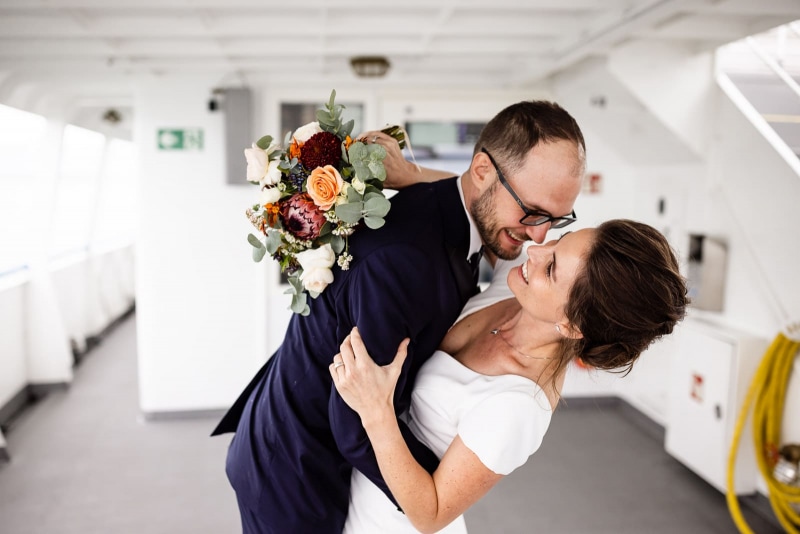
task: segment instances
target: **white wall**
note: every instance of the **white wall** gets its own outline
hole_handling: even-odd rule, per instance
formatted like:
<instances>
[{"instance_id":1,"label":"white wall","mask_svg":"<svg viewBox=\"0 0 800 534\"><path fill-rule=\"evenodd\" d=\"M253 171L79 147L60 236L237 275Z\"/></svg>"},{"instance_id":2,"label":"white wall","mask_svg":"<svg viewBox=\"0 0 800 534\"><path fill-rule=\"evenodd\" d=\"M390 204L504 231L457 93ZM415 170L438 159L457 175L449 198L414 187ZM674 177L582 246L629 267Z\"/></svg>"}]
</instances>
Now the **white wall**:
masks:
<instances>
[{"instance_id":1,"label":"white wall","mask_svg":"<svg viewBox=\"0 0 800 534\"><path fill-rule=\"evenodd\" d=\"M137 310L140 406L147 413L219 408L230 405L249 377L267 356L261 350L264 325L258 321L258 302L265 297L263 284L264 266L252 262L246 236L252 229L243 212L253 203L253 187L226 185L224 161L223 116L206 110L211 86L202 80L175 81L166 79L142 86L137 97L137 116L134 133L141 160L140 223L137 253ZM172 152L157 150L158 128L203 128L205 136L204 147L201 151Z\"/></svg>"},{"instance_id":2,"label":"white wall","mask_svg":"<svg viewBox=\"0 0 800 534\"><path fill-rule=\"evenodd\" d=\"M777 138L760 116L736 95L736 91L722 80L718 86L712 56L652 44L632 43L618 49L608 62L591 61L554 78L555 95L576 117L586 132L590 170L613 178L624 177L629 190L581 198L576 207L582 215L589 213L598 221L607 217L630 216L654 225L668 236L686 268L688 233L702 233L721 238L728 242L728 268L722 313L692 310L692 314L752 333L768 342L790 321L800 322L800 278L795 275L800 261L800 161ZM623 380L572 369L564 393L575 395L603 393L616 393L662 425L667 423L670 361L677 355L676 336L657 343L644 353L630 375ZM796 363L784 404L783 442L800 441L800 363ZM667 210L662 215L654 209L659 199L666 199ZM605 106L596 105L598 96L604 96ZM621 192L624 206L616 204Z\"/></svg>"}]
</instances>

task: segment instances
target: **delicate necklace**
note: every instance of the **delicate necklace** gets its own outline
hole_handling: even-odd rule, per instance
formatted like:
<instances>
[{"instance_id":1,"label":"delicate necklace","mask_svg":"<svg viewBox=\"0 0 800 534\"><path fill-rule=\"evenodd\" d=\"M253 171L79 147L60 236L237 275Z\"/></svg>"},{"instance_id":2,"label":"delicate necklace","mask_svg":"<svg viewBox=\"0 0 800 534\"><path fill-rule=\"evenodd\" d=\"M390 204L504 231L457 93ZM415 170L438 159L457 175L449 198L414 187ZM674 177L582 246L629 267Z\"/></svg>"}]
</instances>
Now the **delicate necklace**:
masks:
<instances>
[{"instance_id":1,"label":"delicate necklace","mask_svg":"<svg viewBox=\"0 0 800 534\"><path fill-rule=\"evenodd\" d=\"M496 335L505 343L511 348L526 358L530 359L547 360L551 360L555 358L551 357L544 357L530 356L524 353L512 345L501 335L499 335L501 331L500 328L496 328L491 330L489 334Z\"/></svg>"}]
</instances>

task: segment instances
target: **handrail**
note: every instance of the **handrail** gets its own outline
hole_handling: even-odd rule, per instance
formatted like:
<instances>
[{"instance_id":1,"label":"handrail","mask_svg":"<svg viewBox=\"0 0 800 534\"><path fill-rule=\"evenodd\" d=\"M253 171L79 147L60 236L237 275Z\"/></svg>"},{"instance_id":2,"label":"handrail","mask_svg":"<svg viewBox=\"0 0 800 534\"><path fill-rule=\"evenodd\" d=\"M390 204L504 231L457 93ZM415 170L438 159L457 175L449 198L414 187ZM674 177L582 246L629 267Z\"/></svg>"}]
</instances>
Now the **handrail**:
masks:
<instances>
[{"instance_id":1,"label":"handrail","mask_svg":"<svg viewBox=\"0 0 800 534\"><path fill-rule=\"evenodd\" d=\"M748 45L754 52L769 68L773 70L778 77L787 84L792 91L800 98L800 86L786 71L782 66L765 52L761 46L757 43L753 37L747 37L746 41Z\"/></svg>"}]
</instances>

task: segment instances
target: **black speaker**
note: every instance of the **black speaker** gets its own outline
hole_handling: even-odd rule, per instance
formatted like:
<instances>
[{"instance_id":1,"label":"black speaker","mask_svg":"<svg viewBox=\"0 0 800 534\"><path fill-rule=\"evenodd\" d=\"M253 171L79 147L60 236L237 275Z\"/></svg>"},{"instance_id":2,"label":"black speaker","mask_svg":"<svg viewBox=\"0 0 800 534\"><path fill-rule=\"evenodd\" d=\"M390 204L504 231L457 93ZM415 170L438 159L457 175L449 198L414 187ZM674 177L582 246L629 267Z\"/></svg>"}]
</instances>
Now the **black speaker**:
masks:
<instances>
[{"instance_id":1,"label":"black speaker","mask_svg":"<svg viewBox=\"0 0 800 534\"><path fill-rule=\"evenodd\" d=\"M253 143L252 134L252 98L250 88L228 88L223 91L224 96L220 107L224 114L224 125L226 169L226 175L227 183L237 185L249 185L246 179L246 162L243 149L250 147Z\"/></svg>"}]
</instances>

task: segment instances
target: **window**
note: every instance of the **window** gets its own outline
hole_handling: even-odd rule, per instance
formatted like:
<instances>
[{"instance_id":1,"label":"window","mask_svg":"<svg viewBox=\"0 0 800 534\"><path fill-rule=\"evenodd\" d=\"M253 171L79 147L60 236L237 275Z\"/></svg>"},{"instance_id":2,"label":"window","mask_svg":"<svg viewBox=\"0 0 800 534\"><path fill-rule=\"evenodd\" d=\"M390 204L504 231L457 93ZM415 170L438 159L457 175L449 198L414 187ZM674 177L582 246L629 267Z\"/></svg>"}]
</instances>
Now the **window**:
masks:
<instances>
[{"instance_id":1,"label":"window","mask_svg":"<svg viewBox=\"0 0 800 534\"><path fill-rule=\"evenodd\" d=\"M108 249L133 242L137 224L138 179L137 166L137 148L132 142L113 138L108 144L101 178L97 208L97 216L94 222L91 240L93 249Z\"/></svg>"},{"instance_id":2,"label":"window","mask_svg":"<svg viewBox=\"0 0 800 534\"><path fill-rule=\"evenodd\" d=\"M31 254L30 249L41 237L35 230L35 217L43 217L49 210L49 206L42 208L38 203L40 199L36 193L42 186L41 180L52 179L41 172L42 162L41 154L46 122L44 117L5 106L0 104L0 178L0 226L3 236L0 252L0 275L23 267L28 261Z\"/></svg>"},{"instance_id":3,"label":"window","mask_svg":"<svg viewBox=\"0 0 800 534\"><path fill-rule=\"evenodd\" d=\"M59 257L81 251L85 251L88 247L92 227L96 214L96 195L98 180L102 162L106 138L100 133L68 124L64 130L59 178L56 188L56 199L53 212L51 232L52 240L49 250L51 258Z\"/></svg>"}]
</instances>

